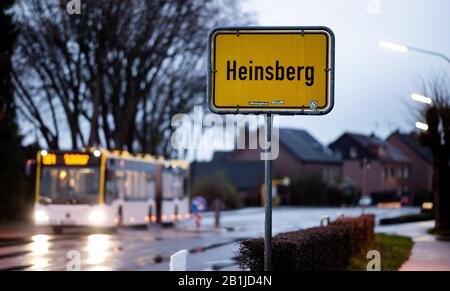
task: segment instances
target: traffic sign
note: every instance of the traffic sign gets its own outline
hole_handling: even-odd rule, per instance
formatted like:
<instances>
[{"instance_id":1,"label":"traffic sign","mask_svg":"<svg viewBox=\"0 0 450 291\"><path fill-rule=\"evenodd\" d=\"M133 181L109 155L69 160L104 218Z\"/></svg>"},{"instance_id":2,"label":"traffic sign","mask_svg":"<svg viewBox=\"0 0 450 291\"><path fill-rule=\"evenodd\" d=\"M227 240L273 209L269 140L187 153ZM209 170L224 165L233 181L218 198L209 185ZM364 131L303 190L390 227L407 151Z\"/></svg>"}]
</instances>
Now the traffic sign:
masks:
<instances>
[{"instance_id":1,"label":"traffic sign","mask_svg":"<svg viewBox=\"0 0 450 291\"><path fill-rule=\"evenodd\" d=\"M292 115L322 115L332 111L334 99L334 34L328 27L225 27L212 30L209 36L209 63L208 86L208 101L210 110L218 114L257 113Z\"/></svg>"},{"instance_id":2,"label":"traffic sign","mask_svg":"<svg viewBox=\"0 0 450 291\"><path fill-rule=\"evenodd\" d=\"M207 202L206 202L205 198L204 198L200 196L196 196L192 199L192 203L191 207L193 211L193 212L198 213L196 212L201 212L205 211L207 206Z\"/></svg>"}]
</instances>

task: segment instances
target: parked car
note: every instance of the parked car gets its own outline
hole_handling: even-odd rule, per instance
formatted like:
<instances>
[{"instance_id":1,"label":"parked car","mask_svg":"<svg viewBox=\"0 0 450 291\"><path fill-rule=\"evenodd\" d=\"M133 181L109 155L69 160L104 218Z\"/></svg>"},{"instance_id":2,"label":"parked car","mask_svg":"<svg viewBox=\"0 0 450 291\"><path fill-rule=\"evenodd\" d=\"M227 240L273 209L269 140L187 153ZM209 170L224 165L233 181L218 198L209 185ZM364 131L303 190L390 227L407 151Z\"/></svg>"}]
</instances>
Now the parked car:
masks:
<instances>
[{"instance_id":1,"label":"parked car","mask_svg":"<svg viewBox=\"0 0 450 291\"><path fill-rule=\"evenodd\" d=\"M362 206L370 206L372 203L372 201L371 197L367 196L363 197L359 200L359 205Z\"/></svg>"},{"instance_id":2,"label":"parked car","mask_svg":"<svg viewBox=\"0 0 450 291\"><path fill-rule=\"evenodd\" d=\"M406 196L402 196L400 200L401 206L412 206L412 199L410 197Z\"/></svg>"}]
</instances>

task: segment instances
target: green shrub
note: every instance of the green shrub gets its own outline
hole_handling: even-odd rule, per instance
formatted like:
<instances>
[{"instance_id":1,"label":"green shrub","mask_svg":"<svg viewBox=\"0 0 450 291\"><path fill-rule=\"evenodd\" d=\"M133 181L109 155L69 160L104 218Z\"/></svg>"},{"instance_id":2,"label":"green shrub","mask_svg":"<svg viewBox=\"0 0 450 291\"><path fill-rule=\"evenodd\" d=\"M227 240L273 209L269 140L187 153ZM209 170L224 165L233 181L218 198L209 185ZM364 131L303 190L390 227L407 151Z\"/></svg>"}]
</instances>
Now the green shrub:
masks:
<instances>
[{"instance_id":1,"label":"green shrub","mask_svg":"<svg viewBox=\"0 0 450 291\"><path fill-rule=\"evenodd\" d=\"M307 173L309 174L304 174L294 180L291 186L292 200L292 205L321 206L340 206L344 204L352 204L354 199L353 195L355 195L349 185L344 183L344 181L335 181L332 185L323 180L322 175Z\"/></svg>"},{"instance_id":2,"label":"green shrub","mask_svg":"<svg viewBox=\"0 0 450 291\"><path fill-rule=\"evenodd\" d=\"M327 205L327 184L325 183L320 175L312 174L304 174L294 180L291 186L292 199L291 200L293 205Z\"/></svg>"},{"instance_id":3,"label":"green shrub","mask_svg":"<svg viewBox=\"0 0 450 291\"><path fill-rule=\"evenodd\" d=\"M342 204L351 205L355 205L359 202L360 196L359 191L354 181L347 177L343 176L337 176L334 182L335 187L336 187L342 192L344 196L344 201L340 203ZM330 197L329 200L330 202Z\"/></svg>"},{"instance_id":4,"label":"green shrub","mask_svg":"<svg viewBox=\"0 0 450 291\"><path fill-rule=\"evenodd\" d=\"M340 206L344 204L347 204L347 201L345 193L339 188L334 186L330 186L327 190L327 205L332 206Z\"/></svg>"},{"instance_id":5,"label":"green shrub","mask_svg":"<svg viewBox=\"0 0 450 291\"><path fill-rule=\"evenodd\" d=\"M217 172L209 176L201 179L195 182L193 186L193 196L202 196L207 200L208 206L211 209L214 199L220 199L224 203L226 208L231 209L235 209L243 207L243 200L240 194L232 183L227 180L224 174L220 172Z\"/></svg>"},{"instance_id":6,"label":"green shrub","mask_svg":"<svg viewBox=\"0 0 450 291\"><path fill-rule=\"evenodd\" d=\"M299 231L279 234L273 238L273 248L272 259L274 271L307 271L318 270L322 271L331 270L346 270L350 264L352 257L360 252L374 240L374 228L375 220L373 215L366 215L355 218L339 218L327 226L311 228ZM263 239L254 239L241 242L239 250L238 261L241 269L253 271L263 271L264 267L264 243Z\"/></svg>"}]
</instances>

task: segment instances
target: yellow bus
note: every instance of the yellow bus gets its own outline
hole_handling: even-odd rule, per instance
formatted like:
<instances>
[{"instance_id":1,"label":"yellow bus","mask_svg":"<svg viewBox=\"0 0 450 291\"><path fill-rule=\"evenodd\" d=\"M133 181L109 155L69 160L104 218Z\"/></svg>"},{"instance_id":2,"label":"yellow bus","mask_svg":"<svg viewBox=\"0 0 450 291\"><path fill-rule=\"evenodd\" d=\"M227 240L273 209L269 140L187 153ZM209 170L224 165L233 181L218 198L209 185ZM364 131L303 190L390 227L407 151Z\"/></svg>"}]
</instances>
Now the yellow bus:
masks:
<instances>
[{"instance_id":1,"label":"yellow bus","mask_svg":"<svg viewBox=\"0 0 450 291\"><path fill-rule=\"evenodd\" d=\"M125 152L116 151L112 152L98 149L93 149L82 151L52 151L42 150L37 153L36 169L35 209L34 216L36 225L52 227L55 233L60 233L64 228L82 226L105 228L114 228L119 225L141 225L160 222L164 224L173 223L190 218L189 196L188 192L189 164L184 161L170 161L146 155L131 155Z\"/></svg>"}]
</instances>

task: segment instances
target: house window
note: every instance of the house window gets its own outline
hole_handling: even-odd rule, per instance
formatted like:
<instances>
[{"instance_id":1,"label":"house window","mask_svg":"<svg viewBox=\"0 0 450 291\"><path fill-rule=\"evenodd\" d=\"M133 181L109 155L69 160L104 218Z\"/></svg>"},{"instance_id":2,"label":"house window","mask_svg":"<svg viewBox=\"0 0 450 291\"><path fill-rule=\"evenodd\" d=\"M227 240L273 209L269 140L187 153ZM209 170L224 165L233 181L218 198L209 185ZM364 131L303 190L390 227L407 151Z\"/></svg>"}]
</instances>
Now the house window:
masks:
<instances>
[{"instance_id":1,"label":"house window","mask_svg":"<svg viewBox=\"0 0 450 291\"><path fill-rule=\"evenodd\" d=\"M408 178L409 174L409 170L407 166L404 166L403 169L403 178Z\"/></svg>"},{"instance_id":2,"label":"house window","mask_svg":"<svg viewBox=\"0 0 450 291\"><path fill-rule=\"evenodd\" d=\"M351 159L356 159L358 156L357 149L355 147L351 147L353 148L350 148L349 155Z\"/></svg>"},{"instance_id":3,"label":"house window","mask_svg":"<svg viewBox=\"0 0 450 291\"><path fill-rule=\"evenodd\" d=\"M322 176L323 180L328 181L328 172L326 168L325 167L322 171Z\"/></svg>"},{"instance_id":4,"label":"house window","mask_svg":"<svg viewBox=\"0 0 450 291\"><path fill-rule=\"evenodd\" d=\"M393 178L395 178L396 174L395 176L396 172L395 169L396 171L396 169L392 167L391 169L390 167L390 176Z\"/></svg>"},{"instance_id":5,"label":"house window","mask_svg":"<svg viewBox=\"0 0 450 291\"><path fill-rule=\"evenodd\" d=\"M402 178L403 176L403 167L399 167L398 169L397 167L397 176L398 178Z\"/></svg>"},{"instance_id":6,"label":"house window","mask_svg":"<svg viewBox=\"0 0 450 291\"><path fill-rule=\"evenodd\" d=\"M384 168L384 179L387 180L388 180L389 176L389 168Z\"/></svg>"}]
</instances>

